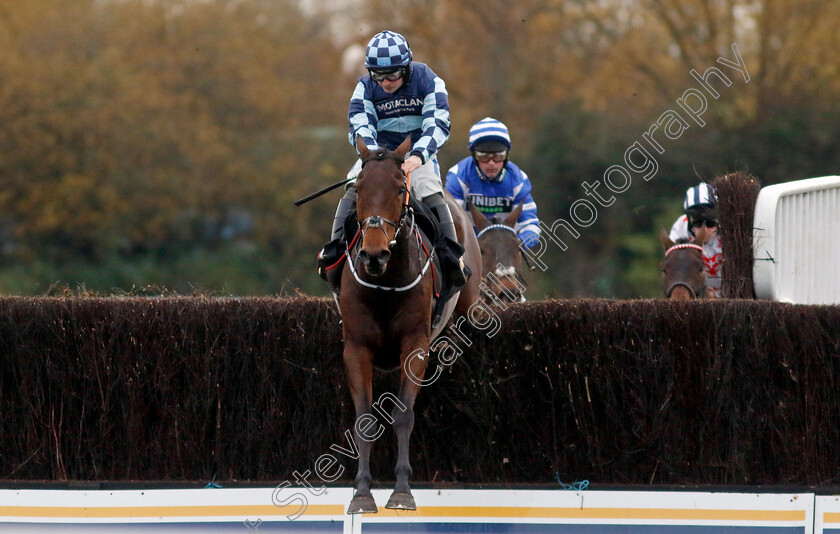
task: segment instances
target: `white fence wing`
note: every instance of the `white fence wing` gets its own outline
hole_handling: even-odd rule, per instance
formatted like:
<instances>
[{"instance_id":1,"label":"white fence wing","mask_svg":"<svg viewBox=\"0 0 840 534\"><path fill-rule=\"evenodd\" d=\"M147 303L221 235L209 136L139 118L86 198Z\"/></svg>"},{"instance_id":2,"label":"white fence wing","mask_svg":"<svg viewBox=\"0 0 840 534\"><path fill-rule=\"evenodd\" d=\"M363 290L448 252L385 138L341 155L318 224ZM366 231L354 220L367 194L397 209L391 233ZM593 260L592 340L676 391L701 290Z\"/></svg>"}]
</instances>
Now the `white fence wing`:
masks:
<instances>
[{"instance_id":1,"label":"white fence wing","mask_svg":"<svg viewBox=\"0 0 840 534\"><path fill-rule=\"evenodd\" d=\"M840 304L840 176L825 176L763 187L758 195L754 218L754 285L756 297L794 303L809 304Z\"/></svg>"}]
</instances>

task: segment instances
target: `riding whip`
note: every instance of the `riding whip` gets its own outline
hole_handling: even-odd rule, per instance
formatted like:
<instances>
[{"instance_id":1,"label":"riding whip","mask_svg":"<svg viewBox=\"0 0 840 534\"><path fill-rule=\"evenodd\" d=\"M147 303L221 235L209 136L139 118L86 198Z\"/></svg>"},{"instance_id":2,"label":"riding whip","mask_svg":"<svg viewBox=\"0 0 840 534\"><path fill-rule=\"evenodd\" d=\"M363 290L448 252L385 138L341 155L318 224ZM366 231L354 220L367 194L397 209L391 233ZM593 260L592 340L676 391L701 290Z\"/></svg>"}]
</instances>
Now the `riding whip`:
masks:
<instances>
[{"instance_id":1,"label":"riding whip","mask_svg":"<svg viewBox=\"0 0 840 534\"><path fill-rule=\"evenodd\" d=\"M348 178L326 187L316 192L294 202L295 206L299 206L338 187L347 183L356 178L354 177Z\"/></svg>"}]
</instances>

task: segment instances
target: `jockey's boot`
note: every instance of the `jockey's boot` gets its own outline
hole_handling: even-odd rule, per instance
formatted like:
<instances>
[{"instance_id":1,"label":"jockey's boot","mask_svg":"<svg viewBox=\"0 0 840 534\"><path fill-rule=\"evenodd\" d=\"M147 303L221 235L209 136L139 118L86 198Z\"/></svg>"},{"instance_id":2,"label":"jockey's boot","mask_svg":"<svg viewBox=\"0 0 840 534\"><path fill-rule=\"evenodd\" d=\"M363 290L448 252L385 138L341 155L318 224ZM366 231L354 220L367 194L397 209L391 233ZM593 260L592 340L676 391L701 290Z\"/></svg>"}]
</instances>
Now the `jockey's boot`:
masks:
<instances>
[{"instance_id":1,"label":"jockey's boot","mask_svg":"<svg viewBox=\"0 0 840 534\"><path fill-rule=\"evenodd\" d=\"M346 249L344 237L344 224L347 217L354 207L356 202L357 196L356 189L352 186L348 186L343 197L339 202L334 218L330 242L325 245L318 255L317 260L317 264L318 272L322 279L329 282L328 273L327 268L334 265L340 260ZM339 285L334 282L333 286Z\"/></svg>"},{"instance_id":2,"label":"jockey's boot","mask_svg":"<svg viewBox=\"0 0 840 534\"><path fill-rule=\"evenodd\" d=\"M436 327L442 316L444 305L449 298L466 284L470 272L469 268L465 267L463 261L464 248L458 241L454 222L450 211L441 193L436 193L423 199L424 203L428 206L438 219L442 233L445 235L447 247L438 250L442 270L448 283L443 283L443 290L433 313L432 328Z\"/></svg>"}]
</instances>

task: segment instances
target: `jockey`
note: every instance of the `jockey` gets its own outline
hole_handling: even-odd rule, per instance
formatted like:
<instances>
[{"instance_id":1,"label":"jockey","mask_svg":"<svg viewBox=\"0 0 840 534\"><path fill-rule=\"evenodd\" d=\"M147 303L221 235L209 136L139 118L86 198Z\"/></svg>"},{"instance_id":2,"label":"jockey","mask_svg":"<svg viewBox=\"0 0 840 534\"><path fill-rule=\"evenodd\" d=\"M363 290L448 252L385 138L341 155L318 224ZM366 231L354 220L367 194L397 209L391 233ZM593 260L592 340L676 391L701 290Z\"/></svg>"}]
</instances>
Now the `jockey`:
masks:
<instances>
[{"instance_id":1,"label":"jockey","mask_svg":"<svg viewBox=\"0 0 840 534\"><path fill-rule=\"evenodd\" d=\"M527 174L509 159L511 144L509 132L506 126L498 120L487 117L475 124L469 131L469 148L472 154L448 170L446 181L446 189L466 208L467 199L489 219L493 216L507 216L518 204L523 203L523 208L514 228L518 234L523 245L529 248L537 242L540 230L536 204L531 195L531 184Z\"/></svg>"},{"instance_id":2,"label":"jockey","mask_svg":"<svg viewBox=\"0 0 840 534\"><path fill-rule=\"evenodd\" d=\"M349 104L349 143L355 147L355 139L360 136L370 150L380 147L394 150L410 135L413 144L401 168L406 174L411 173L412 194L423 202L437 216L442 231L448 239L449 250L439 250L442 267L456 291L466 283L462 261L463 247L458 243L453 217L444 200L440 170L436 154L449 137L450 123L448 96L444 81L425 64L412 61L412 53L406 40L402 35L391 31L384 31L375 35L367 45L365 65L369 73L358 80ZM346 185L346 191L337 208L332 229L332 242L343 239L343 222L354 207L356 199L355 180ZM328 245L318 255L319 274L326 280L326 268L338 261L345 249ZM348 174L348 178L358 176L362 168L359 159Z\"/></svg>"},{"instance_id":3,"label":"jockey","mask_svg":"<svg viewBox=\"0 0 840 534\"><path fill-rule=\"evenodd\" d=\"M672 242L694 242L694 229L706 225L706 242L702 244L706 275L707 297L716 298L720 296L721 280L721 271L723 260L721 242L718 232L718 216L716 208L716 193L713 187L704 182L687 190L684 202L684 215L680 216L673 225L669 236Z\"/></svg>"}]
</instances>

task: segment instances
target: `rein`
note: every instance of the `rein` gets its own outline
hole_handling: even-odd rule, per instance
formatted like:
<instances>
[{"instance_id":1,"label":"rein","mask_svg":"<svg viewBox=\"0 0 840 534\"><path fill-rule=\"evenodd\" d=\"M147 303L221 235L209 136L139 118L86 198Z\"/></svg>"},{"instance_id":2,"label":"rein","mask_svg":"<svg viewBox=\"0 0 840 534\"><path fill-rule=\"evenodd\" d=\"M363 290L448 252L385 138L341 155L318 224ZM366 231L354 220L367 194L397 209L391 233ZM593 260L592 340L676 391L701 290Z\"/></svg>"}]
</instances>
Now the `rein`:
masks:
<instances>
[{"instance_id":1,"label":"rein","mask_svg":"<svg viewBox=\"0 0 840 534\"><path fill-rule=\"evenodd\" d=\"M405 194L403 204L403 212L409 209L409 196L411 188L411 174L410 172L406 174L406 179L404 187L405 187Z\"/></svg>"}]
</instances>

